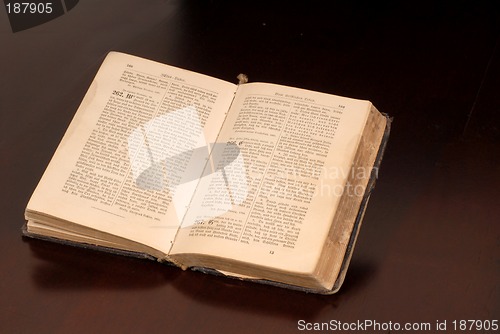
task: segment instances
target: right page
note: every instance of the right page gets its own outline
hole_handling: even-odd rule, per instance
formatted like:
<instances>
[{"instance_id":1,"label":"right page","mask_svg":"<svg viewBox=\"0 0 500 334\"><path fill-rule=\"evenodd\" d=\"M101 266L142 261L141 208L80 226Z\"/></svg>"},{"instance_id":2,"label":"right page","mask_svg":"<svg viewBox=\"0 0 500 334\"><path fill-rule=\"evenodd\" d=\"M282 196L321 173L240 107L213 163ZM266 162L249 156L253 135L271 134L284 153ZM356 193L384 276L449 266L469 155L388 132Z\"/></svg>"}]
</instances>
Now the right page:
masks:
<instances>
[{"instance_id":1,"label":"right page","mask_svg":"<svg viewBox=\"0 0 500 334\"><path fill-rule=\"evenodd\" d=\"M364 191L364 189L346 189L346 181L352 170L352 162L371 107L370 102L277 85L258 83L240 85L211 157L208 169L201 180L171 251L171 255L180 254L202 254L284 271L307 275L314 273L343 191ZM222 266L218 269L231 271L234 266ZM239 274L245 274L245 270L238 268Z\"/></svg>"}]
</instances>

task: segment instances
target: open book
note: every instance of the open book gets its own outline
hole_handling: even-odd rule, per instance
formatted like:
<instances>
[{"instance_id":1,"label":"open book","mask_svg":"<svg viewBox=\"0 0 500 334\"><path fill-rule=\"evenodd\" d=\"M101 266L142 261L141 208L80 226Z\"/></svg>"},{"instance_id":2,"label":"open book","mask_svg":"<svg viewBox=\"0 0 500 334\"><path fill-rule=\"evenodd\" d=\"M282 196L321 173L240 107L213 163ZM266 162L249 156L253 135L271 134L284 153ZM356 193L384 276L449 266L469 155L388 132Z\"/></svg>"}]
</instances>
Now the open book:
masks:
<instances>
[{"instance_id":1,"label":"open book","mask_svg":"<svg viewBox=\"0 0 500 334\"><path fill-rule=\"evenodd\" d=\"M25 235L131 254L141 254L185 268L189 268L319 293L334 293L343 280L388 134L390 121L369 102L273 84L251 83L237 85L207 76L121 53L111 52L105 59L26 208Z\"/></svg>"}]
</instances>

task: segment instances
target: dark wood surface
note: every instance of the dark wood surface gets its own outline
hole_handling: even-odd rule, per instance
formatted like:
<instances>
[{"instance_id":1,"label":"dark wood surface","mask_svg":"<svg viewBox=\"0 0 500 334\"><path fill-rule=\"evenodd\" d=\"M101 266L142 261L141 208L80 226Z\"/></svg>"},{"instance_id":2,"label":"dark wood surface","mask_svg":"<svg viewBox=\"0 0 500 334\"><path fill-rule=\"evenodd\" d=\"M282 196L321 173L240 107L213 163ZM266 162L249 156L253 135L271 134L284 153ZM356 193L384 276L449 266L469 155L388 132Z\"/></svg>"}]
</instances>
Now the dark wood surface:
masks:
<instances>
[{"instance_id":1,"label":"dark wood surface","mask_svg":"<svg viewBox=\"0 0 500 334\"><path fill-rule=\"evenodd\" d=\"M47 23L13 34L4 10L0 10L0 213L0 333L75 333L79 332L126 333L274 333L298 331L299 320L314 322L373 320L382 323L431 323L447 320L447 332L453 332L452 320L500 320L500 202L500 15L494 4L471 2L396 3L355 1L320 7L313 2L279 4L220 1L201 2L118 0L104 1L88 0L79 2L69 13ZM29 198L106 53L111 50L126 52L235 82L237 73L246 72L252 81L271 82L373 101L380 110L394 117L393 129L376 189L369 204L348 275L340 293L332 296L314 295L216 277L149 262L22 238L23 212Z\"/></svg>"}]
</instances>

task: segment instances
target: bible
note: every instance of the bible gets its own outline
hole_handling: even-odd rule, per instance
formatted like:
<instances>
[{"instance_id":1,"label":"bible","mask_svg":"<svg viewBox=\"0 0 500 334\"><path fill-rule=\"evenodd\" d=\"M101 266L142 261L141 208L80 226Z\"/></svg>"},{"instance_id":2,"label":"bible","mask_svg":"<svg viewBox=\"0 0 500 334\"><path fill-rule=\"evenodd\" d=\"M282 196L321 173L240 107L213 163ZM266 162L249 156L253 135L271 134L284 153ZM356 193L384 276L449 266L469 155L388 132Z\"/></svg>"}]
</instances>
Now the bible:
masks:
<instances>
[{"instance_id":1,"label":"bible","mask_svg":"<svg viewBox=\"0 0 500 334\"><path fill-rule=\"evenodd\" d=\"M376 180L379 166L390 130L390 118L376 109L370 102L280 85L264 83L233 83L119 52L110 52L103 62L26 207L23 231L26 236L152 259L179 267L310 292L328 294L336 292L343 282L368 200Z\"/></svg>"}]
</instances>

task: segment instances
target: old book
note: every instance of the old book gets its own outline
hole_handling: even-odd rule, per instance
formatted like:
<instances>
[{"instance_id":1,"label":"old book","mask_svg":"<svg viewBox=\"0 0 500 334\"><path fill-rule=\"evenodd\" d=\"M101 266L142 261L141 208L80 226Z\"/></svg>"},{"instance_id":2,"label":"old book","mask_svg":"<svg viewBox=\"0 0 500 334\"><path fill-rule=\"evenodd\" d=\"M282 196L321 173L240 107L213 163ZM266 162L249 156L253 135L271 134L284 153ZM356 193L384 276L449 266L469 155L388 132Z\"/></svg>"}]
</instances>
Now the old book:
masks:
<instances>
[{"instance_id":1,"label":"old book","mask_svg":"<svg viewBox=\"0 0 500 334\"><path fill-rule=\"evenodd\" d=\"M369 102L273 84L257 83L236 84L126 54L111 52L105 59L31 198L26 209L25 235L105 250L145 256L187 268L319 293L333 293L339 289L345 274L370 192L373 186L391 122Z\"/></svg>"}]
</instances>

